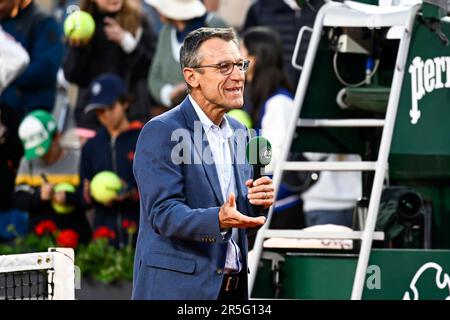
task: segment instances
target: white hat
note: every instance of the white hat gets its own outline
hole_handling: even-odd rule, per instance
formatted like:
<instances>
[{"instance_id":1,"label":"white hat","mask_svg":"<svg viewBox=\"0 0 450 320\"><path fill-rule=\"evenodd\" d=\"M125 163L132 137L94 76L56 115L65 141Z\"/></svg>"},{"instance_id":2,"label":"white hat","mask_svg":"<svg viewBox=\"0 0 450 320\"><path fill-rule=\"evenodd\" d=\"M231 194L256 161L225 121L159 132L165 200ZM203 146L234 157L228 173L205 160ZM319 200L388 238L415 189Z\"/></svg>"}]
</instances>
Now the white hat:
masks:
<instances>
[{"instance_id":1,"label":"white hat","mask_svg":"<svg viewBox=\"0 0 450 320\"><path fill-rule=\"evenodd\" d=\"M165 16L170 19L176 20L180 20L184 21L203 16L206 12L206 8L200 0L145 0L146 3L154 7L158 10L159 13Z\"/></svg>"}]
</instances>

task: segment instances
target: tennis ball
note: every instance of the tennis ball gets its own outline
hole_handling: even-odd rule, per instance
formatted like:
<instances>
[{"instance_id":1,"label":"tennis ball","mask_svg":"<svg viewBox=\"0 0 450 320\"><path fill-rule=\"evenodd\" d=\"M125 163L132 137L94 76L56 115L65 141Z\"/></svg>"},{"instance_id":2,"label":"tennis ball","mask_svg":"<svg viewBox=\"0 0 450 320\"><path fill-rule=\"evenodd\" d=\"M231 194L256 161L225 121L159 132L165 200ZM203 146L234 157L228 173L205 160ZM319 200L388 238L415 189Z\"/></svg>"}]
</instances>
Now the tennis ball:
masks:
<instances>
[{"instance_id":1,"label":"tennis ball","mask_svg":"<svg viewBox=\"0 0 450 320\"><path fill-rule=\"evenodd\" d=\"M249 114L245 111L241 109L231 109L227 114L240 122L248 128L252 128L253 124L252 125L252 120Z\"/></svg>"},{"instance_id":2,"label":"tennis ball","mask_svg":"<svg viewBox=\"0 0 450 320\"><path fill-rule=\"evenodd\" d=\"M100 203L105 204L116 198L118 194L122 188L122 182L115 172L109 171L103 171L96 174L91 181L90 188L91 195L96 201Z\"/></svg>"},{"instance_id":3,"label":"tennis ball","mask_svg":"<svg viewBox=\"0 0 450 320\"><path fill-rule=\"evenodd\" d=\"M52 202L52 206L55 211L56 212L60 214L67 214L73 211L74 207L73 206L63 205ZM75 187L72 185L68 183L60 183L56 185L55 185L53 189L54 192L58 192L62 191L69 192L75 192Z\"/></svg>"},{"instance_id":4,"label":"tennis ball","mask_svg":"<svg viewBox=\"0 0 450 320\"><path fill-rule=\"evenodd\" d=\"M64 32L66 37L72 40L87 40L92 37L95 30L95 23L93 18L88 12L82 11L75 11L66 18L64 22Z\"/></svg>"}]
</instances>

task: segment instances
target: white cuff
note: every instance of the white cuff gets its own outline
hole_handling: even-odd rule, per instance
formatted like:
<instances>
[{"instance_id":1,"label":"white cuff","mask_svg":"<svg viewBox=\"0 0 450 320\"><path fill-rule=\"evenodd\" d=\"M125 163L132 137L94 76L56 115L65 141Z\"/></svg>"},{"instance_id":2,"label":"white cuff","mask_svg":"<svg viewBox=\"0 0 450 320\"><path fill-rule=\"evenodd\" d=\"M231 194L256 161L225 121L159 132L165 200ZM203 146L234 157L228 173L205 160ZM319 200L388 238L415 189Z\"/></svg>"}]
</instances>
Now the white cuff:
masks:
<instances>
[{"instance_id":1,"label":"white cuff","mask_svg":"<svg viewBox=\"0 0 450 320\"><path fill-rule=\"evenodd\" d=\"M132 52L136 47L138 43L138 40L134 38L130 32L126 31L124 32L124 36L121 42L121 46L124 51L128 54Z\"/></svg>"},{"instance_id":2,"label":"white cuff","mask_svg":"<svg viewBox=\"0 0 450 320\"><path fill-rule=\"evenodd\" d=\"M170 84L166 84L161 88L160 93L161 102L165 105L165 106L170 107L172 103L170 96L174 88L174 86Z\"/></svg>"}]
</instances>

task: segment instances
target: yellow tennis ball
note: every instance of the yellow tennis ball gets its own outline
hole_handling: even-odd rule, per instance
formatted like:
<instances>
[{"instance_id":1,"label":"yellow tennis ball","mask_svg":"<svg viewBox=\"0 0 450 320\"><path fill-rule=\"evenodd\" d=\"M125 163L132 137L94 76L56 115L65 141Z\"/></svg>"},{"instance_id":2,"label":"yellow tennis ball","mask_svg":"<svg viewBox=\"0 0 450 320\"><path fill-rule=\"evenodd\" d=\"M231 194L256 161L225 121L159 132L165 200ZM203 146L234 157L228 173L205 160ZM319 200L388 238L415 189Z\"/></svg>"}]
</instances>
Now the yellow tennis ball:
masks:
<instances>
[{"instance_id":1,"label":"yellow tennis ball","mask_svg":"<svg viewBox=\"0 0 450 320\"><path fill-rule=\"evenodd\" d=\"M63 205L52 202L52 206L55 211L56 212L60 214L66 214L71 213L74 209L74 207L72 206L67 205ZM67 192L75 192L75 187L72 185L68 183L60 183L56 185L55 185L53 189L54 192L64 191Z\"/></svg>"},{"instance_id":2,"label":"yellow tennis ball","mask_svg":"<svg viewBox=\"0 0 450 320\"><path fill-rule=\"evenodd\" d=\"M64 22L64 32L66 37L75 40L87 40L93 36L95 29L95 22L92 16L88 12L82 11L75 11L66 18Z\"/></svg>"},{"instance_id":3,"label":"yellow tennis ball","mask_svg":"<svg viewBox=\"0 0 450 320\"><path fill-rule=\"evenodd\" d=\"M109 171L103 171L96 174L91 181L90 185L90 189L91 195L96 201L100 203L105 204L111 201L117 197L122 188L122 182L115 172Z\"/></svg>"},{"instance_id":4,"label":"yellow tennis ball","mask_svg":"<svg viewBox=\"0 0 450 320\"><path fill-rule=\"evenodd\" d=\"M248 128L252 128L253 124L252 125L252 120L249 114L245 111L241 109L231 109L227 114L240 122Z\"/></svg>"}]
</instances>

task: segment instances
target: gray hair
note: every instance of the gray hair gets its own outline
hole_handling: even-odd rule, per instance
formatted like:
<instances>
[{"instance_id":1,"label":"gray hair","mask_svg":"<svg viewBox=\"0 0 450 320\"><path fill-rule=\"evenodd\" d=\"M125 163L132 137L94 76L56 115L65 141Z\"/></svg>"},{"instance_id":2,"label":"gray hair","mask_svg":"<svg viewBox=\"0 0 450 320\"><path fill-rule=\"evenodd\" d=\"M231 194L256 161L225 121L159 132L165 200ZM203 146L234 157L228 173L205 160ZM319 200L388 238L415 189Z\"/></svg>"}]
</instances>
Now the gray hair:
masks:
<instances>
[{"instance_id":1,"label":"gray hair","mask_svg":"<svg viewBox=\"0 0 450 320\"><path fill-rule=\"evenodd\" d=\"M200 63L200 59L198 51L200 47L203 42L212 38L218 38L222 39L226 41L233 41L239 47L239 42L235 33L232 28L208 28L204 27L195 30L189 33L184 40L183 44L180 51L180 60L181 68L190 67L197 67Z\"/></svg>"}]
</instances>

